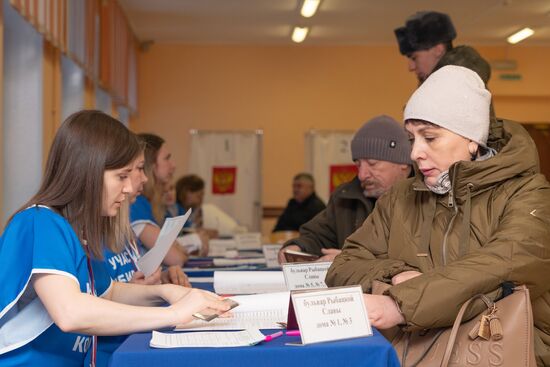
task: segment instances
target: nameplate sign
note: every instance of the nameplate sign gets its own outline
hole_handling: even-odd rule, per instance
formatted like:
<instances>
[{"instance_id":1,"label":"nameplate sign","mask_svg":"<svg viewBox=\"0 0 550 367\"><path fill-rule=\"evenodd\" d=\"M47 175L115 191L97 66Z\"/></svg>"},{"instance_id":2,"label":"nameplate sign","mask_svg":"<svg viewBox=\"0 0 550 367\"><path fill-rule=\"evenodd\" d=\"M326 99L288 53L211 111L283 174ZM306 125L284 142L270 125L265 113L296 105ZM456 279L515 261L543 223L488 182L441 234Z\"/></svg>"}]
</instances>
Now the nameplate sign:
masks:
<instances>
[{"instance_id":1,"label":"nameplate sign","mask_svg":"<svg viewBox=\"0 0 550 367\"><path fill-rule=\"evenodd\" d=\"M258 250L262 248L261 233L251 232L253 233L249 233L237 234L235 236L235 240L237 244L237 248L240 250Z\"/></svg>"},{"instance_id":2,"label":"nameplate sign","mask_svg":"<svg viewBox=\"0 0 550 367\"><path fill-rule=\"evenodd\" d=\"M266 244L262 246L262 248L263 254L266 260L266 266L269 268L279 268L281 267L278 261L278 255L279 251L282 247L282 244Z\"/></svg>"},{"instance_id":3,"label":"nameplate sign","mask_svg":"<svg viewBox=\"0 0 550 367\"><path fill-rule=\"evenodd\" d=\"M340 287L314 291L291 291L291 296L298 323L303 344L309 344L369 336L373 334L364 303L362 290L360 286L352 286L350 287Z\"/></svg>"},{"instance_id":4,"label":"nameplate sign","mask_svg":"<svg viewBox=\"0 0 550 367\"><path fill-rule=\"evenodd\" d=\"M328 270L332 262L308 262L304 263L287 263L283 264L283 272L285 279L286 286L289 291L297 290L314 289L328 288L325 282L325 278Z\"/></svg>"}]
</instances>

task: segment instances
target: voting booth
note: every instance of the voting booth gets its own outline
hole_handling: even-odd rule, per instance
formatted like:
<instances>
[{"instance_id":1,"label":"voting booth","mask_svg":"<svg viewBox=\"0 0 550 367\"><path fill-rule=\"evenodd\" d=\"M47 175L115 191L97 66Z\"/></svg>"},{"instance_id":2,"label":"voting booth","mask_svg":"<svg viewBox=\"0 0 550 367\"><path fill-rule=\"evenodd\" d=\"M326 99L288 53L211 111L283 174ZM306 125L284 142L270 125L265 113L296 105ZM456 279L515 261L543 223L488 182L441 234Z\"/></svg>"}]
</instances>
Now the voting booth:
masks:
<instances>
[{"instance_id":1,"label":"voting booth","mask_svg":"<svg viewBox=\"0 0 550 367\"><path fill-rule=\"evenodd\" d=\"M262 130L250 131L220 131L190 130L190 136L189 173L198 174L205 182L205 195L204 202L214 204L235 219L241 226L245 226L250 231L260 231L262 214L261 180L262 164Z\"/></svg>"}]
</instances>

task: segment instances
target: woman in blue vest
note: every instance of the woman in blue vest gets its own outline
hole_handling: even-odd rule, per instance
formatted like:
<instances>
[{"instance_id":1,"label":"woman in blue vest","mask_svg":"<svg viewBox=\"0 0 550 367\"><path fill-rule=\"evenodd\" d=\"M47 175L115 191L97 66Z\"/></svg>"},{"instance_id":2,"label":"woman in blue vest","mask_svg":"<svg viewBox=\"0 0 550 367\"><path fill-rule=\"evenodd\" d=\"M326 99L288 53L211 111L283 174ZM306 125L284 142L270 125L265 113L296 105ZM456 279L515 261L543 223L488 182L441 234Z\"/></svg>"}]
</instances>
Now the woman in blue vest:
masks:
<instances>
[{"instance_id":1,"label":"woman in blue vest","mask_svg":"<svg viewBox=\"0 0 550 367\"><path fill-rule=\"evenodd\" d=\"M131 238L126 219L118 211L132 189L130 178L131 164L140 152L140 142L120 122L99 111L82 111L71 116L62 125L56 135L50 151L43 180L37 193L10 219L0 240L0 351L0 366L32 365L41 366L82 366L87 352L91 352L91 365L95 365L96 335L120 335L172 326L191 321L193 313L209 308L223 311L228 309L217 295L199 290L172 285L145 285L111 282L103 258L104 247L119 253L119 246ZM170 307L149 307L155 302L167 301Z\"/></svg>"},{"instance_id":2,"label":"woman in blue vest","mask_svg":"<svg viewBox=\"0 0 550 367\"><path fill-rule=\"evenodd\" d=\"M164 202L165 186L172 180L175 168L170 151L167 147L163 138L153 134L138 134L145 143L145 173L148 179L142 194L137 197L130 207L130 219L132 227L139 240L138 244L141 255L154 246L159 234L166 215L166 206ZM164 259L164 265L175 265L182 266L188 258L188 253L198 250L202 244L202 239L194 234L186 238L186 242L181 244L175 241Z\"/></svg>"}]
</instances>

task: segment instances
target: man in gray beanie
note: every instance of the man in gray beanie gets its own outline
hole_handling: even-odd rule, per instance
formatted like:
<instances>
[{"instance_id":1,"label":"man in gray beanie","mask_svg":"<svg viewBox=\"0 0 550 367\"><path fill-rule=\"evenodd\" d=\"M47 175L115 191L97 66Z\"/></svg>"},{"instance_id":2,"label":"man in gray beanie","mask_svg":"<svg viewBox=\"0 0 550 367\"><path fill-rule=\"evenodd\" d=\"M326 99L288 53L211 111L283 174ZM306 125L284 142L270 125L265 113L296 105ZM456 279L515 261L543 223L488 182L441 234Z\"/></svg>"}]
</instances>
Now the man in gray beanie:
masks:
<instances>
[{"instance_id":1,"label":"man in gray beanie","mask_svg":"<svg viewBox=\"0 0 550 367\"><path fill-rule=\"evenodd\" d=\"M311 220L300 227L300 236L285 243L279 254L279 262L285 262L284 251L288 250L301 251L320 256L320 261L332 261L340 252L345 239L361 226L374 207L377 198L387 191L397 182L410 176L412 172L410 157L411 149L408 137L402 125L389 116L382 115L374 118L364 124L355 134L351 143L352 158L356 165L358 170L357 176L351 181L340 185L331 195L327 207Z\"/></svg>"}]
</instances>

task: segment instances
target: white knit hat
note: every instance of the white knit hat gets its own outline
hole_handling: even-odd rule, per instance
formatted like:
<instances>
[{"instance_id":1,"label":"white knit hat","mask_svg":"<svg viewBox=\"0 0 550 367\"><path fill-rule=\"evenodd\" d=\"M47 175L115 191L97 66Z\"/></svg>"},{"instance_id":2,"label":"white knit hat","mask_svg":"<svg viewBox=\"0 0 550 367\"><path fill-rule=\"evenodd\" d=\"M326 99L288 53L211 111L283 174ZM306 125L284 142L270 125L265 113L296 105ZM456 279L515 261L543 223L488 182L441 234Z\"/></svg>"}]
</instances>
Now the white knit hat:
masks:
<instances>
[{"instance_id":1,"label":"white knit hat","mask_svg":"<svg viewBox=\"0 0 550 367\"><path fill-rule=\"evenodd\" d=\"M489 128L489 117L491 94L485 87L484 83L477 73L467 68L453 65L449 65L439 69L429 76L426 80L411 96L404 111L404 120L423 120L444 128L480 144L486 146Z\"/></svg>"}]
</instances>

